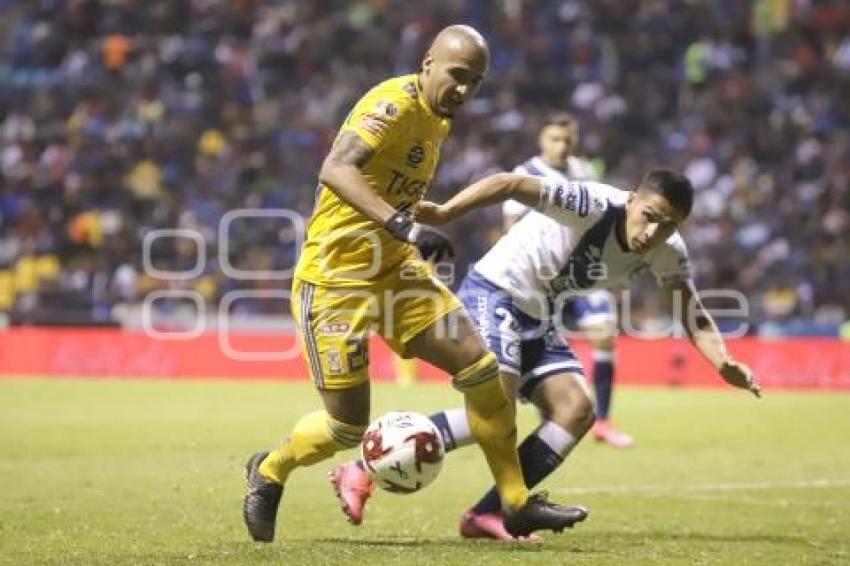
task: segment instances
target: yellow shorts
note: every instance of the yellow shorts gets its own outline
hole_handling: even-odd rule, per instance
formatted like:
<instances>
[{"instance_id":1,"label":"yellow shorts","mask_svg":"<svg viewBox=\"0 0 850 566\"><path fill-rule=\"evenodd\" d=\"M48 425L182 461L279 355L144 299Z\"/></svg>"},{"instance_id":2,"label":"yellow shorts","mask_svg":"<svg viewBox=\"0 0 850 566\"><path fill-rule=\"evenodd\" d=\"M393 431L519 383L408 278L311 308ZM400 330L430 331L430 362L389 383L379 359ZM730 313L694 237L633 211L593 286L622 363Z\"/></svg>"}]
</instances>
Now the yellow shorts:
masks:
<instances>
[{"instance_id":1,"label":"yellow shorts","mask_svg":"<svg viewBox=\"0 0 850 566\"><path fill-rule=\"evenodd\" d=\"M407 343L422 332L454 311L463 308L460 300L441 282L433 276L430 265L420 260L408 260L400 269L374 286L351 288L319 286L297 278L293 282L291 305L302 347L312 379L319 389L347 389L368 381L368 339L373 332L379 334L397 354L404 356Z\"/></svg>"}]
</instances>

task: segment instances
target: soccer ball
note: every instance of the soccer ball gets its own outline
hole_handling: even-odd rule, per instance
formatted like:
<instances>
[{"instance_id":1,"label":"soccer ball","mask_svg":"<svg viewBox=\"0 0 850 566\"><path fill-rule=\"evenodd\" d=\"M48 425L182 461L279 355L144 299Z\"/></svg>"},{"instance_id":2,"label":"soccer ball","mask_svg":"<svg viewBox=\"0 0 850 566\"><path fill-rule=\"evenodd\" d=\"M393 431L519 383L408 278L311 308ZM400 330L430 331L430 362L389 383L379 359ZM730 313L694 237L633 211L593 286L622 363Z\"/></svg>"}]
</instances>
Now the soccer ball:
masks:
<instances>
[{"instance_id":1,"label":"soccer ball","mask_svg":"<svg viewBox=\"0 0 850 566\"><path fill-rule=\"evenodd\" d=\"M415 492L429 485L437 476L441 469L445 451L439 431L427 416L414 412L396 411L385 414L373 422L368 428L361 442L362 459L374 482L384 490L395 493L406 494Z\"/></svg>"}]
</instances>

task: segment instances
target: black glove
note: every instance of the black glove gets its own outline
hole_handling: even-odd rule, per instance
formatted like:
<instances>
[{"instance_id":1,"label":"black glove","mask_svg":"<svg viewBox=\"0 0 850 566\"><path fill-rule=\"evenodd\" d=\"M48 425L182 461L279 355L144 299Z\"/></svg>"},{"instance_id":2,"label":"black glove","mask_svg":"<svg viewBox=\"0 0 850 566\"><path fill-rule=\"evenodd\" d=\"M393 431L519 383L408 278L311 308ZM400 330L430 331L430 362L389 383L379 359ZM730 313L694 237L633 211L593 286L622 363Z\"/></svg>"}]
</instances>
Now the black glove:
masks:
<instances>
[{"instance_id":1,"label":"black glove","mask_svg":"<svg viewBox=\"0 0 850 566\"><path fill-rule=\"evenodd\" d=\"M444 257L452 258L455 254L454 249L448 237L440 231L432 227L414 222L412 218L402 211L398 211L386 221L385 227L395 238L412 244L417 247L423 258L427 260L432 260L436 263L440 262Z\"/></svg>"}]
</instances>

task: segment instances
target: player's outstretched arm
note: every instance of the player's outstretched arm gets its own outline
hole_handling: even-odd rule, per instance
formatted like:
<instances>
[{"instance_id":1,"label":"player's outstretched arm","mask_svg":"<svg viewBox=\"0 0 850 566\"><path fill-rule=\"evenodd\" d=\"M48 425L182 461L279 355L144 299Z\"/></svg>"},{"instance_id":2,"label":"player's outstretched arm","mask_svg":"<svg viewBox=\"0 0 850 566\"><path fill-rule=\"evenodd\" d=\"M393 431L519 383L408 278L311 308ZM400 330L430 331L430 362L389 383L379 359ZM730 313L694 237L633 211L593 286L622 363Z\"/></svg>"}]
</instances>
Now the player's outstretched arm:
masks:
<instances>
[{"instance_id":1,"label":"player's outstretched arm","mask_svg":"<svg viewBox=\"0 0 850 566\"><path fill-rule=\"evenodd\" d=\"M474 209L502 202L510 199L514 199L526 205L536 207L540 205L542 189L540 178L523 175L507 173L500 173L483 178L463 189L444 204L438 204L427 202L422 202L417 214L417 220L430 224L439 225L455 219Z\"/></svg>"},{"instance_id":2,"label":"player's outstretched arm","mask_svg":"<svg viewBox=\"0 0 850 566\"><path fill-rule=\"evenodd\" d=\"M748 390L757 397L761 397L761 389L750 368L744 364L733 359L727 351L724 341L713 319L704 307L691 279L685 279L665 286L666 292L670 294L671 299L674 294L679 293L681 298L680 321L697 350L707 359L729 385ZM678 304L671 300L670 304Z\"/></svg>"}]
</instances>

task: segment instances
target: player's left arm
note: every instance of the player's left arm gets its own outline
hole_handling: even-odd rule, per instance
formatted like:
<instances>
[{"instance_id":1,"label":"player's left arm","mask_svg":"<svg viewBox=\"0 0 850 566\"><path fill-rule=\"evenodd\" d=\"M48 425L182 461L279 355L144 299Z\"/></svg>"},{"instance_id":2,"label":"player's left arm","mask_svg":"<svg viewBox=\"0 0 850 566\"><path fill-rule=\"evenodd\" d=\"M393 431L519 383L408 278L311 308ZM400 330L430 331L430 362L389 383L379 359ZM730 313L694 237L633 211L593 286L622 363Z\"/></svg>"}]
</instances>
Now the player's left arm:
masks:
<instances>
[{"instance_id":1,"label":"player's left arm","mask_svg":"<svg viewBox=\"0 0 850 566\"><path fill-rule=\"evenodd\" d=\"M677 278L662 286L668 296L668 304L682 304L679 315L681 323L695 347L730 385L751 391L756 397L761 397L761 389L750 368L746 365L734 359L728 352L723 338L710 314L705 308L691 278ZM681 303L672 299L677 295L681 298Z\"/></svg>"}]
</instances>

